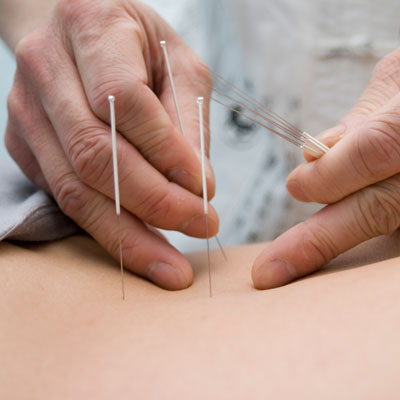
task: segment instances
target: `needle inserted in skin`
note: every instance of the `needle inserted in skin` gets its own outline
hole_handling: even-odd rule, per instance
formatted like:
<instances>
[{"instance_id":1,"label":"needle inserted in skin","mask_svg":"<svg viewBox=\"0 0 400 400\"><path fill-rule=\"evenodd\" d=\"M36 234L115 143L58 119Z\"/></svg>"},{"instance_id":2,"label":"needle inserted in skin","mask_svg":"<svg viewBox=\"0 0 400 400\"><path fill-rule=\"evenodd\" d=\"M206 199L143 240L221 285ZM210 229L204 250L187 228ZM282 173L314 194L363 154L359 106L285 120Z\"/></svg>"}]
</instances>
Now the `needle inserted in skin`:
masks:
<instances>
[{"instance_id":1,"label":"needle inserted in skin","mask_svg":"<svg viewBox=\"0 0 400 400\"><path fill-rule=\"evenodd\" d=\"M203 203L205 218L206 225L207 247L208 266L209 278L209 285L210 297L212 297L212 292L211 269L210 254L209 243L208 220L208 203L207 186L205 168L205 150L204 137L203 114L203 97L198 97L197 99L199 118L200 141L201 147L201 162L202 174L203 196Z\"/></svg>"},{"instance_id":2,"label":"needle inserted in skin","mask_svg":"<svg viewBox=\"0 0 400 400\"><path fill-rule=\"evenodd\" d=\"M171 69L166 45L166 41L160 41L160 44L163 50L165 61L167 68L168 73L172 91L173 97L180 126L181 131L183 136L185 136L185 133L179 105L176 93L175 86Z\"/></svg>"},{"instance_id":3,"label":"needle inserted in skin","mask_svg":"<svg viewBox=\"0 0 400 400\"><path fill-rule=\"evenodd\" d=\"M114 96L109 96L108 98L110 105L110 115L111 129L112 145L113 167L114 186L115 200L115 205L116 213L118 221L118 229L119 251L120 259L121 279L122 299L125 300L124 279L124 272L122 250L121 228L120 221L120 203L119 186L118 163L117 157L116 134L115 109L115 100Z\"/></svg>"}]
</instances>

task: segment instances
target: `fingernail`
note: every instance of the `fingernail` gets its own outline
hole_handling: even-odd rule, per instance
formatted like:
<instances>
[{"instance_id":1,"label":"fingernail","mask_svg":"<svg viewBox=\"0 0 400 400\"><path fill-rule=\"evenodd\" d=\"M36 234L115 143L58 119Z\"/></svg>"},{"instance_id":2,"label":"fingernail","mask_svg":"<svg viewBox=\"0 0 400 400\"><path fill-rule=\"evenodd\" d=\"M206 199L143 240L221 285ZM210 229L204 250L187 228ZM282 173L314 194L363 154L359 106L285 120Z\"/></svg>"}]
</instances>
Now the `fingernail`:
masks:
<instances>
[{"instance_id":1,"label":"fingernail","mask_svg":"<svg viewBox=\"0 0 400 400\"><path fill-rule=\"evenodd\" d=\"M191 235L197 237L205 237L206 231L206 218L203 214L199 216L196 216L190 219L182 225L180 231ZM209 236L213 235L214 229L214 221L208 217L208 222Z\"/></svg>"},{"instance_id":2,"label":"fingernail","mask_svg":"<svg viewBox=\"0 0 400 400\"><path fill-rule=\"evenodd\" d=\"M301 185L295 179L291 179L287 181L286 185L287 189L291 195L295 198L300 201L306 202L310 202L311 201L307 195L304 192Z\"/></svg>"},{"instance_id":3,"label":"fingernail","mask_svg":"<svg viewBox=\"0 0 400 400\"><path fill-rule=\"evenodd\" d=\"M195 194L200 195L202 190L201 182L197 180L185 170L180 168L174 168L167 171L166 174L167 179L179 185Z\"/></svg>"},{"instance_id":4,"label":"fingernail","mask_svg":"<svg viewBox=\"0 0 400 400\"><path fill-rule=\"evenodd\" d=\"M163 263L151 263L146 273L146 277L157 285L168 290L177 290L187 288L190 284L190 283L184 273L179 269L169 264Z\"/></svg>"},{"instance_id":5,"label":"fingernail","mask_svg":"<svg viewBox=\"0 0 400 400\"><path fill-rule=\"evenodd\" d=\"M290 264L282 260L276 259L277 260L270 261L262 265L255 271L254 276L254 284L257 289L268 289L278 287L289 283L298 277L296 269Z\"/></svg>"}]
</instances>

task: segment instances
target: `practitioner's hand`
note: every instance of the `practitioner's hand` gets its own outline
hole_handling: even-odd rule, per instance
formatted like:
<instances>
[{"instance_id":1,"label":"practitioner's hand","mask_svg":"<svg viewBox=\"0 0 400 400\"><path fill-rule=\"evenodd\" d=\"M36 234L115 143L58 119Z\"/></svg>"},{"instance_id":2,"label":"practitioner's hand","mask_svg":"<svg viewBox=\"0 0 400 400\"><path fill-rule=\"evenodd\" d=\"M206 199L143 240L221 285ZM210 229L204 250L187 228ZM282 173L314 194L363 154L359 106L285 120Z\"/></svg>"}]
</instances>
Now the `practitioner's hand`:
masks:
<instances>
[{"instance_id":1,"label":"practitioner's hand","mask_svg":"<svg viewBox=\"0 0 400 400\"><path fill-rule=\"evenodd\" d=\"M300 166L291 173L287 181L287 189L298 200L307 202L312 201L328 205L304 222L299 224L276 239L256 260L253 267L253 280L256 287L262 289L276 287L313 272L341 253L375 236L390 234L400 226L400 50L396 50L379 62L375 69L369 85L354 108L343 118L337 126L323 133L320 137L323 142L333 148L319 160L308 159L309 162Z\"/></svg>"},{"instance_id":2,"label":"practitioner's hand","mask_svg":"<svg viewBox=\"0 0 400 400\"><path fill-rule=\"evenodd\" d=\"M9 118L6 135L6 145L11 155L30 179L53 195L62 210L118 259L118 233L113 199L114 193L108 95L115 95L121 202L121 224L125 266L167 289L183 289L192 283L192 272L189 262L151 227L177 230L192 236L204 237L206 233L203 212L199 142L196 96L207 95L210 79L202 62L157 14L139 2L126 0L59 0L46 23L20 41L16 49L17 71L8 102ZM180 132L160 40L166 40L186 131L186 138ZM209 218L210 235L217 234L219 217L211 207ZM208 165L208 184L211 197L214 192L213 173ZM208 118L208 102L204 112Z\"/></svg>"}]
</instances>

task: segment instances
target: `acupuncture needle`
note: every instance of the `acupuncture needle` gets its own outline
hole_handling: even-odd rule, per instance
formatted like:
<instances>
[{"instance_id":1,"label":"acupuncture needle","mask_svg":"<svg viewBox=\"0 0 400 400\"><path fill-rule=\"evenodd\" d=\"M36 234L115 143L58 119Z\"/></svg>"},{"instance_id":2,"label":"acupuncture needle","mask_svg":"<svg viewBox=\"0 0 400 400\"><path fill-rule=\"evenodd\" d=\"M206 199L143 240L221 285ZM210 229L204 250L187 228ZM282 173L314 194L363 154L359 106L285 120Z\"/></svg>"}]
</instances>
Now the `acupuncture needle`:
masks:
<instances>
[{"instance_id":1,"label":"acupuncture needle","mask_svg":"<svg viewBox=\"0 0 400 400\"><path fill-rule=\"evenodd\" d=\"M160 41L160 44L163 50L164 57L167 68L169 78L173 96L174 101L177 114L182 135L185 136L185 134L182 117L181 114L179 105L176 93L175 86L171 69L166 43L166 41Z\"/></svg>"},{"instance_id":2,"label":"acupuncture needle","mask_svg":"<svg viewBox=\"0 0 400 400\"><path fill-rule=\"evenodd\" d=\"M118 233L119 249L120 263L121 279L122 299L125 300L124 277L123 257L122 252L121 226L120 221L120 202L119 185L118 162L117 156L116 133L115 108L115 97L110 95L108 98L110 106L110 116L111 128L112 148L113 170L114 185L115 203L115 207L118 223Z\"/></svg>"},{"instance_id":3,"label":"acupuncture needle","mask_svg":"<svg viewBox=\"0 0 400 400\"><path fill-rule=\"evenodd\" d=\"M163 50L165 62L167 67L170 83L173 95L176 111L178 117L181 130L183 136L185 136L183 122L178 101L174 82L168 54L167 45L165 40L159 42ZM225 260L226 261L227 261L227 257L225 252L218 238L218 236L215 236L218 246ZM205 175L203 173L203 180Z\"/></svg>"},{"instance_id":4,"label":"acupuncture needle","mask_svg":"<svg viewBox=\"0 0 400 400\"><path fill-rule=\"evenodd\" d=\"M203 113L203 105L204 97L198 97L197 99L199 119L200 142L201 150L201 163L202 175L203 197L203 205L205 218L206 228L207 252L208 264L209 286L210 297L212 297L211 265L210 258L208 220L208 203L207 186L205 168L205 153L204 136Z\"/></svg>"}]
</instances>

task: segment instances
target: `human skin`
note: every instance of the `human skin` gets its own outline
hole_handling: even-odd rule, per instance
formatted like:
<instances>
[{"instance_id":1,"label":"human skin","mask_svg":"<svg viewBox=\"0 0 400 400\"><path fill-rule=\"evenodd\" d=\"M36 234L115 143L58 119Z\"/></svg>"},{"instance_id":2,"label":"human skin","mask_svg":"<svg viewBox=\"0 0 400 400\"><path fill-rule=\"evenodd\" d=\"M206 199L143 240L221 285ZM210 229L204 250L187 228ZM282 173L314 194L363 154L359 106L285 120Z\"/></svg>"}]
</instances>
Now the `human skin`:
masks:
<instances>
[{"instance_id":1,"label":"human skin","mask_svg":"<svg viewBox=\"0 0 400 400\"><path fill-rule=\"evenodd\" d=\"M26 175L34 182L53 195L63 212L90 234L118 260L119 254L118 237L113 198L114 194L108 96L114 94L118 135L117 139L121 206L121 233L125 267L165 288L180 289L188 287L193 279L191 266L185 257L169 244L154 228L177 230L194 237L205 237L206 231L203 207L196 96L209 97L210 77L201 60L154 11L140 2L124 0L59 0L51 11L52 2L37 4L30 1L13 4L13 0L0 0L4 37L15 51L17 67L14 83L8 99L9 118L5 138L7 149ZM160 40L166 40L185 127L185 138L180 131ZM32 32L28 32L40 17L31 19L26 10L37 7L48 14ZM209 218L209 232L212 237L218 230L218 215L210 205ZM214 193L214 180L211 167L207 161L206 172L210 199ZM208 122L208 100L204 106L205 118Z\"/></svg>"},{"instance_id":2,"label":"human skin","mask_svg":"<svg viewBox=\"0 0 400 400\"><path fill-rule=\"evenodd\" d=\"M78 236L47 244L0 243L0 398L25 400L68 399L221 399L288 399L311 400L350 399L354 400L399 399L400 343L398 339L400 326L400 236L398 232L392 236L375 239L341 257L322 271L283 287L266 291L255 290L250 279L251 261L268 243L226 249L228 262L217 249L211 253L213 297L209 297L206 252L186 255L194 267L196 279L191 287L178 293L162 290L129 272L125 274L125 301L122 300L118 264L90 237Z\"/></svg>"}]
</instances>

